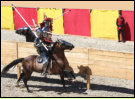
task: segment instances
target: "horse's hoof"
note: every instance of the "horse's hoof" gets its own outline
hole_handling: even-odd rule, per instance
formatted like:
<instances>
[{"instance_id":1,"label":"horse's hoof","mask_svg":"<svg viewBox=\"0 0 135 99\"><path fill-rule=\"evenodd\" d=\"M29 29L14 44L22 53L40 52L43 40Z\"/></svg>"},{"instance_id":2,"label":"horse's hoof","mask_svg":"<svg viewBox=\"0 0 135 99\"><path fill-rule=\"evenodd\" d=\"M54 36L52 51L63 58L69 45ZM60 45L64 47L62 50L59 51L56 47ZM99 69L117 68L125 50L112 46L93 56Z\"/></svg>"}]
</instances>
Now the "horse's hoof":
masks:
<instances>
[{"instance_id":1,"label":"horse's hoof","mask_svg":"<svg viewBox=\"0 0 135 99\"><path fill-rule=\"evenodd\" d=\"M30 90L26 90L30 93L32 93L34 92Z\"/></svg>"}]
</instances>

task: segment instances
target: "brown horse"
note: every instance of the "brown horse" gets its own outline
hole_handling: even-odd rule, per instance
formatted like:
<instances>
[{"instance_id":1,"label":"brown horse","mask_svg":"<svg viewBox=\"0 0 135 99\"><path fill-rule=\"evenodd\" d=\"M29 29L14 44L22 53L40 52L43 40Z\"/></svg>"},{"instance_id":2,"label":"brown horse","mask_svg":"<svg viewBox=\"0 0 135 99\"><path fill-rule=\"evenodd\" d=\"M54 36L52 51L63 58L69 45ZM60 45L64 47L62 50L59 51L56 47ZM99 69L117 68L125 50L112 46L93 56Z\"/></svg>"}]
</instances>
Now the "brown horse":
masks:
<instances>
[{"instance_id":1,"label":"brown horse","mask_svg":"<svg viewBox=\"0 0 135 99\"><path fill-rule=\"evenodd\" d=\"M68 72L65 70L65 65L68 65L66 64L65 63L65 59L67 62L64 52L64 50L68 49L71 50L75 47L72 44L65 41L59 42L59 40L55 42L52 48L53 50L50 51L50 56L52 60L51 60L47 70L48 73L53 74L59 74L61 78L62 84L63 82L63 86L65 89L65 85L64 76L66 73L69 73L75 78L75 76L74 76L72 71L68 71ZM20 77L17 82L17 85L19 85L20 80L23 79L24 84L27 89L28 92L31 92L28 87L27 82L31 76L32 72L34 71L38 72L42 72L43 70L43 64L40 63L40 65L37 61L37 55L31 55L25 58L23 58L17 59L12 62L5 67L3 68L2 72L3 74L7 73L8 70L15 65L19 63L22 63L23 71L20 76Z\"/></svg>"}]
</instances>

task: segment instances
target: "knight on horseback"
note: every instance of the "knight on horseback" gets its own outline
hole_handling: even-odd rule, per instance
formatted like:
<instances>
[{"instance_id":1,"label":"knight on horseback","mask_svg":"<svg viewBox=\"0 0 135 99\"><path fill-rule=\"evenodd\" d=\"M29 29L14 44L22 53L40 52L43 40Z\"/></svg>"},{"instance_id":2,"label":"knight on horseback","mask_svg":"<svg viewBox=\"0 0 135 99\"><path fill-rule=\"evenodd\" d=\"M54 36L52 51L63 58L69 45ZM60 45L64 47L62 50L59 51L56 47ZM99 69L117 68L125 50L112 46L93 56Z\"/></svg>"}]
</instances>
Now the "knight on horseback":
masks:
<instances>
[{"instance_id":1,"label":"knight on horseback","mask_svg":"<svg viewBox=\"0 0 135 99\"><path fill-rule=\"evenodd\" d=\"M49 58L49 52L50 52L52 47L51 44L53 43L51 37L52 35L50 33L52 30L52 26L53 25L49 25L53 23L50 23L50 18L45 18L45 19L40 25L40 27L36 27L36 32L38 36L39 37L34 40L34 45L37 50L38 54L41 55L37 58L37 62L39 63L43 63L43 71L42 75L45 76L47 68L48 68L49 62L50 58L49 60L50 56ZM40 40L44 43L44 46L45 44L48 50L46 50L40 41ZM51 28L49 27L51 26Z\"/></svg>"}]
</instances>

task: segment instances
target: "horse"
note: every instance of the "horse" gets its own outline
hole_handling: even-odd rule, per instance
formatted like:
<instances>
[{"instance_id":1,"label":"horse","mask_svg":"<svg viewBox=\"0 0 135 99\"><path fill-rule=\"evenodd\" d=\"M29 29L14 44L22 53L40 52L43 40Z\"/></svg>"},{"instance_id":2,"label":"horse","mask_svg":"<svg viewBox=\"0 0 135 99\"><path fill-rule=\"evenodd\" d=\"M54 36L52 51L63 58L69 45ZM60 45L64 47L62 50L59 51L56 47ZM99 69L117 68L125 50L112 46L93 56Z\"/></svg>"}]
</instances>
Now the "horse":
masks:
<instances>
[{"instance_id":1,"label":"horse","mask_svg":"<svg viewBox=\"0 0 135 99\"><path fill-rule=\"evenodd\" d=\"M65 63L65 59L67 62L66 57L64 51L65 50L72 50L74 47L74 45L68 42L61 40L62 41L57 40L53 45L52 50L50 52L50 56L52 60L49 63L49 65L47 71L48 74L59 74L63 85L64 90L65 88L65 83L64 78L65 74L70 73L75 80L75 77L72 71L69 71L65 70L65 65L68 65L66 64ZM2 73L2 74L6 74L10 68L19 63L22 63L23 71L20 76L20 77L17 82L17 86L19 86L19 83L22 78L24 83L24 84L28 92L32 92L29 88L27 84L27 82L30 78L33 71L39 72L39 73L43 72L43 64L37 62L37 59L38 55L31 55L29 56L24 58L20 58L13 61L9 64L3 68Z\"/></svg>"},{"instance_id":2,"label":"horse","mask_svg":"<svg viewBox=\"0 0 135 99\"><path fill-rule=\"evenodd\" d=\"M21 35L25 36L26 38L26 42L34 42L35 38L35 35L34 35L29 27L24 27L17 29L15 33Z\"/></svg>"}]
</instances>

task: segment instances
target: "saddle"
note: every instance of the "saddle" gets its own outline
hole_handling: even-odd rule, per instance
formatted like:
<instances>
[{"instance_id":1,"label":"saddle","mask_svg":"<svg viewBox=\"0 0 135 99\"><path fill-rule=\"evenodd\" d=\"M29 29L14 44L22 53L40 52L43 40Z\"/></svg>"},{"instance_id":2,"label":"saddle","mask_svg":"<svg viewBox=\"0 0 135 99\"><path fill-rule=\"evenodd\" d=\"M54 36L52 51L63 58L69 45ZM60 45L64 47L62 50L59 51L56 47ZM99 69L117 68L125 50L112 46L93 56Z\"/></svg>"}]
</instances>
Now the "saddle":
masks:
<instances>
[{"instance_id":1,"label":"saddle","mask_svg":"<svg viewBox=\"0 0 135 99\"><path fill-rule=\"evenodd\" d=\"M44 61L42 57L40 56L39 55L36 59L36 65L42 68L43 68ZM52 69L52 59L50 59L49 64L47 66L46 72L49 73L50 71L48 70Z\"/></svg>"}]
</instances>

